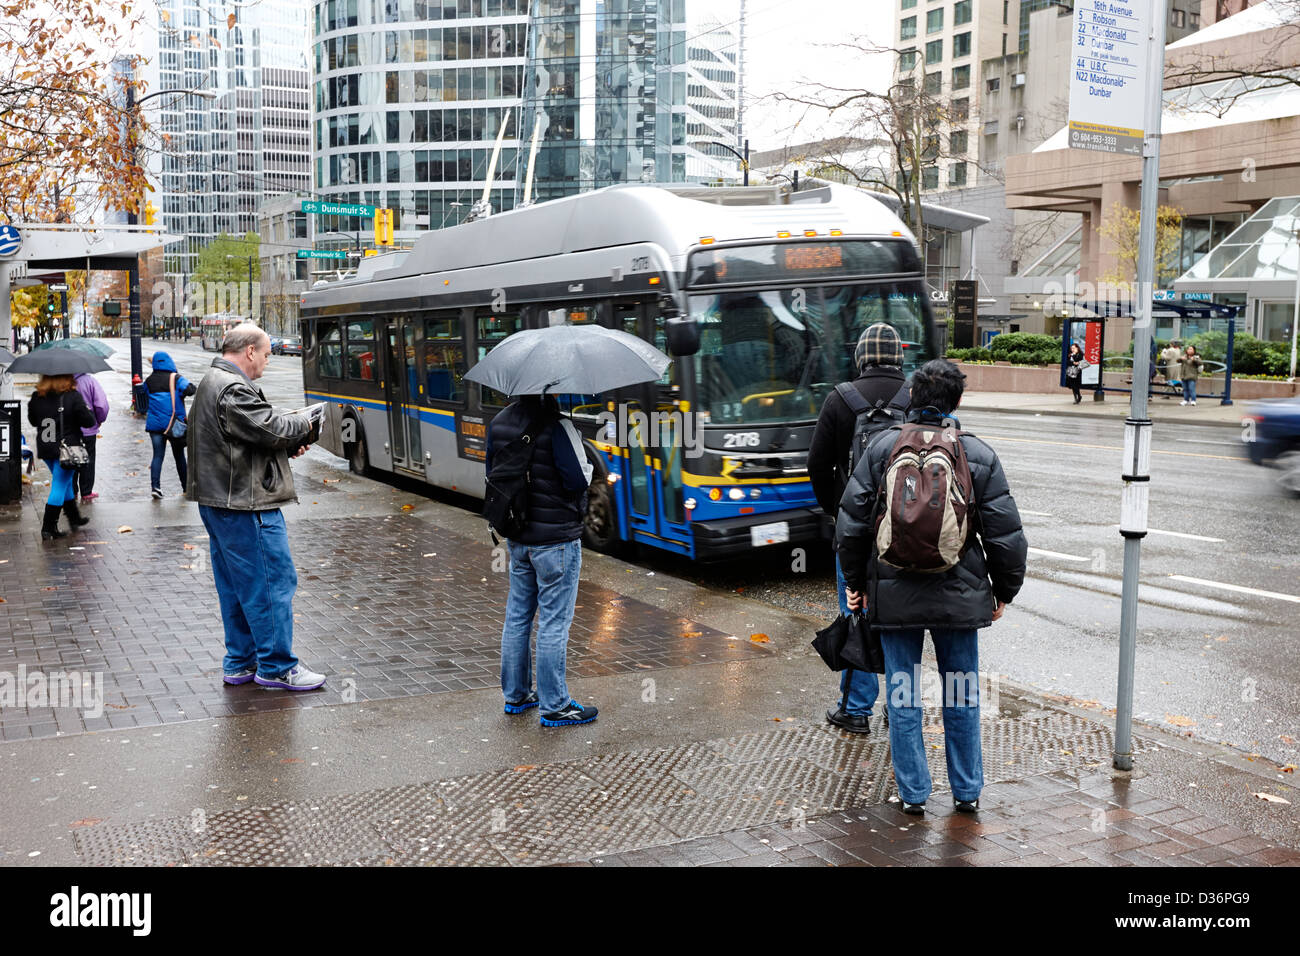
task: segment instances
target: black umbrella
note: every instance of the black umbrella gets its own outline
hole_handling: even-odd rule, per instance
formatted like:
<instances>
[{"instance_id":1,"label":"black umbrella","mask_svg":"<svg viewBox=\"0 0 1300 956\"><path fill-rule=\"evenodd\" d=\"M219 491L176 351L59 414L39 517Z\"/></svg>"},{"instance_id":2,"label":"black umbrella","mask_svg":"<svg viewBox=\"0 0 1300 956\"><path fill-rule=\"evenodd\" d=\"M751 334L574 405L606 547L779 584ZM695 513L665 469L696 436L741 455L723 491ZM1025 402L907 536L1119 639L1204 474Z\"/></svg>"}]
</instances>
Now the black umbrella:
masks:
<instances>
[{"instance_id":1,"label":"black umbrella","mask_svg":"<svg viewBox=\"0 0 1300 956\"><path fill-rule=\"evenodd\" d=\"M4 348L0 347L0 366L7 365L13 361L15 357L13 353Z\"/></svg>"},{"instance_id":2,"label":"black umbrella","mask_svg":"<svg viewBox=\"0 0 1300 956\"><path fill-rule=\"evenodd\" d=\"M873 632L864 614L841 615L829 626L819 631L811 644L830 669L837 671L852 669L880 673L884 672L883 648L878 630Z\"/></svg>"},{"instance_id":3,"label":"black umbrella","mask_svg":"<svg viewBox=\"0 0 1300 956\"><path fill-rule=\"evenodd\" d=\"M596 394L629 385L657 381L671 361L669 357L643 340L631 334L598 326L551 326L514 333L495 347L465 375L466 380L479 383L509 396L549 394Z\"/></svg>"},{"instance_id":4,"label":"black umbrella","mask_svg":"<svg viewBox=\"0 0 1300 956\"><path fill-rule=\"evenodd\" d=\"M10 374L67 375L112 371L111 367L100 357L84 352L63 348L29 352L16 358L9 368Z\"/></svg>"}]
</instances>

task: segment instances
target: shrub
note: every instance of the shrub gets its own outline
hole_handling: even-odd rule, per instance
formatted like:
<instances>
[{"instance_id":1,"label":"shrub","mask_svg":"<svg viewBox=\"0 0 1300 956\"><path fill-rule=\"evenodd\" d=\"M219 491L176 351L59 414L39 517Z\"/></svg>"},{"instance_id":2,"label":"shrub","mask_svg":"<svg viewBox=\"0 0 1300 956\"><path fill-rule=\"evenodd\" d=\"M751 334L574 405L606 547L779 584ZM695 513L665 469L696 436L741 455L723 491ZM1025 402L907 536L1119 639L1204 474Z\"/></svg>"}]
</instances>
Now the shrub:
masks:
<instances>
[{"instance_id":1,"label":"shrub","mask_svg":"<svg viewBox=\"0 0 1300 956\"><path fill-rule=\"evenodd\" d=\"M986 362L994 360L992 354L987 348L978 347L974 348L953 348L948 350L946 357L951 360L970 362Z\"/></svg>"},{"instance_id":2,"label":"shrub","mask_svg":"<svg viewBox=\"0 0 1300 956\"><path fill-rule=\"evenodd\" d=\"M1018 364L1051 365L1060 363L1061 340L1044 334L1018 333L1001 333L992 339L989 349L994 359L1000 361L1009 361Z\"/></svg>"}]
</instances>

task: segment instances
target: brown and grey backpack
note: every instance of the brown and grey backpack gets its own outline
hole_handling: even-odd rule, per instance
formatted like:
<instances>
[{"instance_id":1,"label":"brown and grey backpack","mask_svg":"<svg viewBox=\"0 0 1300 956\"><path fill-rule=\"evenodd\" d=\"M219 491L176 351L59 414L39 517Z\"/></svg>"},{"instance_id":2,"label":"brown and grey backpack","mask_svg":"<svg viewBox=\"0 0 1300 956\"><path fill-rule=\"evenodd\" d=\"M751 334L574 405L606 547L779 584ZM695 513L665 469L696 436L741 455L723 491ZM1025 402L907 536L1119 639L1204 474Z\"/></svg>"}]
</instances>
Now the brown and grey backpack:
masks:
<instances>
[{"instance_id":1,"label":"brown and grey backpack","mask_svg":"<svg viewBox=\"0 0 1300 956\"><path fill-rule=\"evenodd\" d=\"M972 477L960 437L962 433L948 419L942 424L909 423L901 426L899 435L884 469L876 512L876 546L879 559L892 567L912 572L943 573L958 564L970 537L974 506Z\"/></svg>"}]
</instances>

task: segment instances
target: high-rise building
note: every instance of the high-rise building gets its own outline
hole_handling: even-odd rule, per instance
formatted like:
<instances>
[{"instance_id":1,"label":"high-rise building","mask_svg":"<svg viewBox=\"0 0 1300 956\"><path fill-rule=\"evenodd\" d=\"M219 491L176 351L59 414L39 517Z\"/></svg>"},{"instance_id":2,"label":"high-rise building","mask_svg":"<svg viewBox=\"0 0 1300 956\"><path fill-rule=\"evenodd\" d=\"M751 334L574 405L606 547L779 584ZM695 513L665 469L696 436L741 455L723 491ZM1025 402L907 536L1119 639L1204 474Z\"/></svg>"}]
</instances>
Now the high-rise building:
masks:
<instances>
[{"instance_id":1,"label":"high-rise building","mask_svg":"<svg viewBox=\"0 0 1300 956\"><path fill-rule=\"evenodd\" d=\"M674 91L674 124L684 123L684 164L680 179L690 182L739 182L738 165L735 156L713 144L721 143L742 153L744 146L739 133L740 42L739 37L740 3L723 0L706 4L696 0L688 9L686 69L673 72L673 83L685 85L685 91ZM696 15L697 10L708 11L702 15Z\"/></svg>"},{"instance_id":2,"label":"high-rise building","mask_svg":"<svg viewBox=\"0 0 1300 956\"><path fill-rule=\"evenodd\" d=\"M147 121L161 135L159 151L151 158L152 180L159 185L153 199L166 232L186 237L185 243L166 246L165 270L174 283L193 271L199 250L222 232L237 236L257 230L257 209L267 197L310 190L308 25L306 0L285 0L253 4L214 0L158 0L156 55L146 57L146 92L168 89L196 89L217 94L215 99L161 96L147 105Z\"/></svg>"},{"instance_id":3,"label":"high-rise building","mask_svg":"<svg viewBox=\"0 0 1300 956\"><path fill-rule=\"evenodd\" d=\"M686 0L320 0L313 9L314 190L323 199L393 209L398 242L420 231L462 222L487 190L495 212L522 204L535 130L531 201L541 201L622 182L737 179L737 161L722 149L707 154L689 143L694 136L734 144L736 115L736 16L728 14L709 24L688 22ZM366 242L372 225L360 217L316 217L317 246L355 247ZM489 185L487 171L503 124L500 155Z\"/></svg>"}]
</instances>

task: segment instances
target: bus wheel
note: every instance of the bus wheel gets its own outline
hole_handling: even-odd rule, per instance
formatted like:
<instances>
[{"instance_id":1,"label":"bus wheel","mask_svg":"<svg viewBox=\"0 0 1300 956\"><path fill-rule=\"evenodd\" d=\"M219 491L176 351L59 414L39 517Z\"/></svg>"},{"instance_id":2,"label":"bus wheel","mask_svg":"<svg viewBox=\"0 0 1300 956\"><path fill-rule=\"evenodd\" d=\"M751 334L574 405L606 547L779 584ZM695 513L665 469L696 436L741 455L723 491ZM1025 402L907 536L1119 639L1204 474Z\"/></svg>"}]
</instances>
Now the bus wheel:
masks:
<instances>
[{"instance_id":1,"label":"bus wheel","mask_svg":"<svg viewBox=\"0 0 1300 956\"><path fill-rule=\"evenodd\" d=\"M584 519L583 540L585 546L598 552L613 554L620 550L622 543L619 538L617 513L613 490L603 474L598 473L589 488L587 512Z\"/></svg>"},{"instance_id":2,"label":"bus wheel","mask_svg":"<svg viewBox=\"0 0 1300 956\"><path fill-rule=\"evenodd\" d=\"M350 469L355 474L364 476L368 468L368 458L364 435L355 419L350 419L357 430L357 440L348 444L345 449Z\"/></svg>"}]
</instances>

